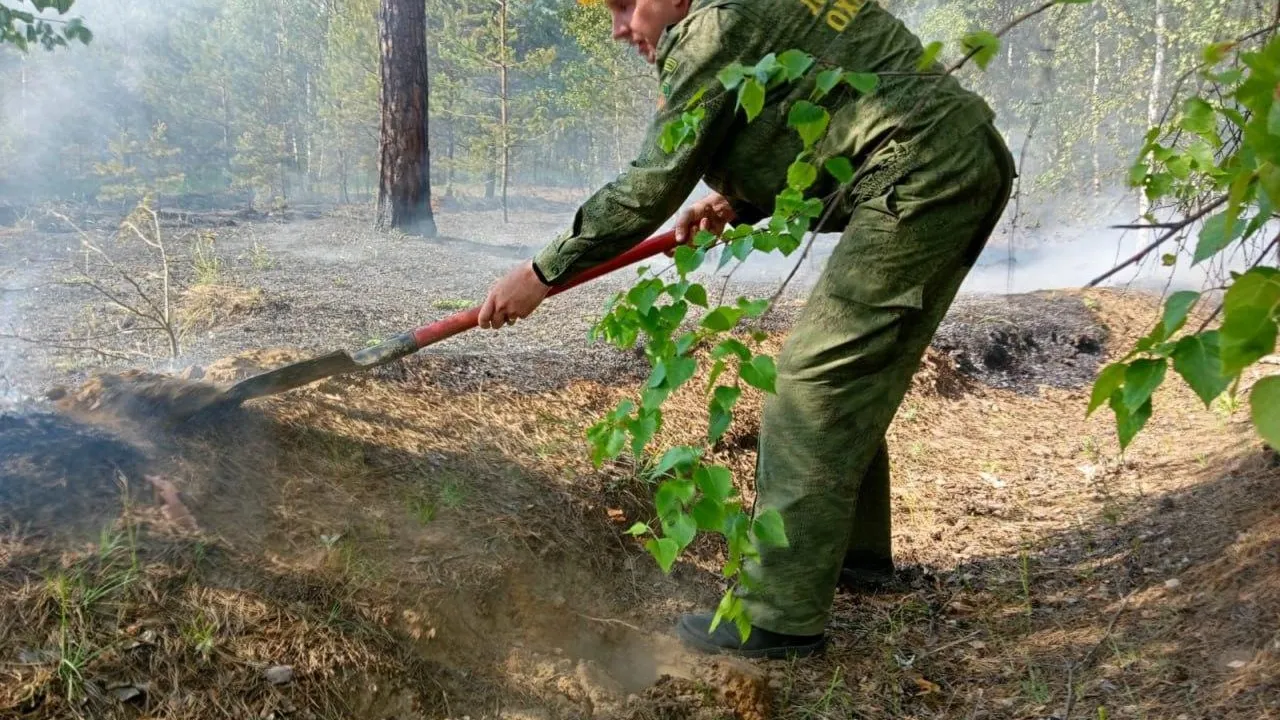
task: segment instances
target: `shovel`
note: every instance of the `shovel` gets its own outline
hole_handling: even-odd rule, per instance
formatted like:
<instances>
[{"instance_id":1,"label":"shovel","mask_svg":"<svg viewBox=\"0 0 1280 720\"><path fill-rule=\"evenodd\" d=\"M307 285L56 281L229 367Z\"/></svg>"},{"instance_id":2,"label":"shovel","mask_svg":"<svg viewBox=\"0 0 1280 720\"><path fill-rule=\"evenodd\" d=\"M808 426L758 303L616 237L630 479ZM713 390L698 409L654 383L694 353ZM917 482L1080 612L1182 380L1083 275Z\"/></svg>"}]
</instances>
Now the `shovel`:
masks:
<instances>
[{"instance_id":1,"label":"shovel","mask_svg":"<svg viewBox=\"0 0 1280 720\"><path fill-rule=\"evenodd\" d=\"M207 407L227 408L237 406L246 401L295 389L328 377L368 370L397 361L423 348L478 326L479 305L434 322L397 335L379 344L351 353L341 350L289 365L248 378L232 386L219 395ZM677 244L673 231L649 238L615 258L580 274L569 281L550 290L547 296L553 296L635 262L672 250Z\"/></svg>"}]
</instances>

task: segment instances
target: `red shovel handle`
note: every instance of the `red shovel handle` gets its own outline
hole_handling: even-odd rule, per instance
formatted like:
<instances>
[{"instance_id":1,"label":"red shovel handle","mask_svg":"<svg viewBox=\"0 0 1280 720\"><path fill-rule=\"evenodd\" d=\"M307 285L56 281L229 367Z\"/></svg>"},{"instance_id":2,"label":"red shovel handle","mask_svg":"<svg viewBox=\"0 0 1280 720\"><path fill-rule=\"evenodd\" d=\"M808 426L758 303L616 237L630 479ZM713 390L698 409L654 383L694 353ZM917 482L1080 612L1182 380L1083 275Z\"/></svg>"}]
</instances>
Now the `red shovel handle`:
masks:
<instances>
[{"instance_id":1,"label":"red shovel handle","mask_svg":"<svg viewBox=\"0 0 1280 720\"><path fill-rule=\"evenodd\" d=\"M633 263L671 250L677 246L673 230L646 240L611 260L590 269L576 276L566 283L553 287L547 296L553 296ZM414 329L410 333L418 349L453 336L477 326L480 307L476 306L430 324Z\"/></svg>"}]
</instances>

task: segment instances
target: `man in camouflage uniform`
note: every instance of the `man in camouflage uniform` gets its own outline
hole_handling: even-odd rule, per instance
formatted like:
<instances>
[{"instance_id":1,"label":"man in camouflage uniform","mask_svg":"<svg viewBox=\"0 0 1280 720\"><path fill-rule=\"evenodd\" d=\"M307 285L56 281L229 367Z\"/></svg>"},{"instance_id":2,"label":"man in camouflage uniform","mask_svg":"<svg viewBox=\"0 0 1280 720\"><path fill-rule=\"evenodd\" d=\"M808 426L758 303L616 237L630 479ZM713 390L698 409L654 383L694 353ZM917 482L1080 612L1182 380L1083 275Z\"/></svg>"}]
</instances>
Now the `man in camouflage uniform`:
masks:
<instances>
[{"instance_id":1,"label":"man in camouflage uniform","mask_svg":"<svg viewBox=\"0 0 1280 720\"><path fill-rule=\"evenodd\" d=\"M864 0L607 0L614 17L614 38L630 41L659 71L663 99L637 161L579 208L570 230L495 284L481 310L481 326L495 329L528 315L555 285L632 247L674 214L701 178L715 191L676 219L677 236L688 240L698 228L720 233L727 222L754 223L768 217L803 142L786 121L791 103L810 97L817 72L826 66L883 74L878 89L865 95L843 85L820 101L831 113L829 131L816 147L817 159L846 156L860 172L853 186L836 198L824 231L843 233L780 356L776 392L765 404L759 443L756 510L775 509L783 516L789 547L764 549L760 561L745 568L756 582L741 594L754 628L745 643L730 622L709 631L711 613L682 617L676 630L688 644L705 651L771 658L820 651L833 597L841 580L891 571L889 461L884 436L927 346L1007 204L1015 167L986 103L950 78L915 72L924 50L916 37L875 2ZM753 66L764 55L798 48L819 60L803 79L771 91L761 115L749 123L714 76L733 61ZM694 142L668 154L657 145L660 132L702 91L706 116ZM826 197L837 187L825 174L807 196Z\"/></svg>"}]
</instances>

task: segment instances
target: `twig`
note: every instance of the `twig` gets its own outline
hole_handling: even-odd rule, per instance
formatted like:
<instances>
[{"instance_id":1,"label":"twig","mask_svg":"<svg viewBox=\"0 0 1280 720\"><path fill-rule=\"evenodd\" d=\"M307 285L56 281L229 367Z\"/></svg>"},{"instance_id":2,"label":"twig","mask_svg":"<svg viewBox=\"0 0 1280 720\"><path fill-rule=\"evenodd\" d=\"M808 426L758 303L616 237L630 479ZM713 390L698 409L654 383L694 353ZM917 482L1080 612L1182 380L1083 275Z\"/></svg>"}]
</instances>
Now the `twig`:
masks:
<instances>
[{"instance_id":1,"label":"twig","mask_svg":"<svg viewBox=\"0 0 1280 720\"><path fill-rule=\"evenodd\" d=\"M1111 277L1130 265L1136 264L1161 245L1195 222L1226 202L1226 196L1222 196L1199 211L1183 220L1171 229L1127 259L1091 281L1085 287L1093 287Z\"/></svg>"},{"instance_id":2,"label":"twig","mask_svg":"<svg viewBox=\"0 0 1280 720\"><path fill-rule=\"evenodd\" d=\"M1257 267L1264 261L1269 253L1280 244L1280 234L1277 234L1264 248L1258 259L1253 262L1248 269L1251 270ZM1196 332L1198 334L1204 331L1218 316L1224 310L1224 304L1219 302L1213 311L1201 324Z\"/></svg>"},{"instance_id":3,"label":"twig","mask_svg":"<svg viewBox=\"0 0 1280 720\"><path fill-rule=\"evenodd\" d=\"M621 620L610 618L599 618L590 616L580 613L574 613L587 620L607 624L616 624L627 628L637 633L643 633L644 631L632 624Z\"/></svg>"},{"instance_id":4,"label":"twig","mask_svg":"<svg viewBox=\"0 0 1280 720\"><path fill-rule=\"evenodd\" d=\"M136 357L150 357L146 354L136 351L130 351L132 354L101 349L96 347L75 345L64 342L30 338L21 335L10 333L0 333L0 339L14 340L34 345L56 349L67 350L92 353L104 358L120 360L130 360Z\"/></svg>"},{"instance_id":5,"label":"twig","mask_svg":"<svg viewBox=\"0 0 1280 720\"><path fill-rule=\"evenodd\" d=\"M954 641L950 642L917 655L917 660L928 657L969 641L980 635L982 631L975 631Z\"/></svg>"},{"instance_id":6,"label":"twig","mask_svg":"<svg viewBox=\"0 0 1280 720\"><path fill-rule=\"evenodd\" d=\"M1068 666L1068 687L1066 705L1064 715L1064 720L1069 720L1074 703L1074 695L1071 688L1073 681L1075 668L1082 668L1090 663L1099 650L1112 634L1118 619L1127 606L1128 602L1134 593L1131 593L1121 598L1119 605L1113 614L1102 636L1098 641L1081 660Z\"/></svg>"},{"instance_id":7,"label":"twig","mask_svg":"<svg viewBox=\"0 0 1280 720\"><path fill-rule=\"evenodd\" d=\"M1056 46L1059 40L1058 24L1053 25L1053 47L1045 50L1054 56L1045 66L1042 78L1041 100L1035 103L1036 110L1023 141L1018 160L1018 169L1025 168L1028 149L1035 132L1042 118L1044 109L1043 94L1048 92L1052 83L1054 63L1057 61ZM1016 188L1014 196L1014 211L1010 223L1010 233L1008 241L1008 259L1006 293L1012 294L1014 271L1014 248L1018 222L1021 212L1023 173L1019 173L1016 182Z\"/></svg>"}]
</instances>

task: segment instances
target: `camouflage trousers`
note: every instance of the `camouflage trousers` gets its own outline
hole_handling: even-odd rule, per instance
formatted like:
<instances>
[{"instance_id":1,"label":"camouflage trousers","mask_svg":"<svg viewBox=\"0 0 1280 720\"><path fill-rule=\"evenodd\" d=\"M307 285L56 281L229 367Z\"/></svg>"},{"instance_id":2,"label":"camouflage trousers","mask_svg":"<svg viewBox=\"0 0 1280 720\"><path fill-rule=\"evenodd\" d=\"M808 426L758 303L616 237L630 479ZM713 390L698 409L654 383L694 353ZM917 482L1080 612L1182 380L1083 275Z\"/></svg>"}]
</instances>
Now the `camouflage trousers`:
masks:
<instances>
[{"instance_id":1,"label":"camouflage trousers","mask_svg":"<svg viewBox=\"0 0 1280 720\"><path fill-rule=\"evenodd\" d=\"M817 635L825 628L844 561L891 558L890 471L885 435L934 334L1007 205L1015 172L1013 158L994 127L984 126L944 144L932 137L925 148L910 149L918 162L887 189L855 206L841 237L779 357L776 394L767 399L763 412L756 480L756 512L775 508L783 517L789 546L763 549L759 561L746 564L748 579L740 593L755 626L782 634Z\"/></svg>"}]
</instances>

